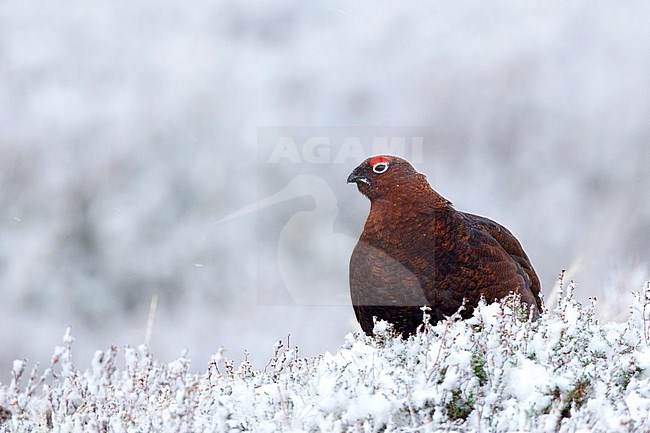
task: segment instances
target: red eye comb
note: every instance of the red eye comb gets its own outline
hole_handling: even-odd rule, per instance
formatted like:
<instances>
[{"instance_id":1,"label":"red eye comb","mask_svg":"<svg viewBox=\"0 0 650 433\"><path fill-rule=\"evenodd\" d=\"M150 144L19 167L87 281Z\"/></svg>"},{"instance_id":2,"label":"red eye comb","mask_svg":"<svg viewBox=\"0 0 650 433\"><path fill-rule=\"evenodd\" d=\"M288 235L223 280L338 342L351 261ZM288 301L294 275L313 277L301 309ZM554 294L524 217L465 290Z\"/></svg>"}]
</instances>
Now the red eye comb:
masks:
<instances>
[{"instance_id":1,"label":"red eye comb","mask_svg":"<svg viewBox=\"0 0 650 433\"><path fill-rule=\"evenodd\" d=\"M373 166L374 166L378 164L386 164L390 162L390 159L386 157L382 156L378 156L373 158L370 160L370 165Z\"/></svg>"}]
</instances>

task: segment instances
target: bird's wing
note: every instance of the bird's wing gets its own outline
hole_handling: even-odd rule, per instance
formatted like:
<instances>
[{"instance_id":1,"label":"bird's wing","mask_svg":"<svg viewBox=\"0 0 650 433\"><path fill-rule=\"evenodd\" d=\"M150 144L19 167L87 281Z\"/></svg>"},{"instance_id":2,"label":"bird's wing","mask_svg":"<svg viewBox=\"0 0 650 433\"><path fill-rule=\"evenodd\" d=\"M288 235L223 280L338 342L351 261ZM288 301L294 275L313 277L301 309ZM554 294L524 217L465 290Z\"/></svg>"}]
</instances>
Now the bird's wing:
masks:
<instances>
[{"instance_id":1,"label":"bird's wing","mask_svg":"<svg viewBox=\"0 0 650 433\"><path fill-rule=\"evenodd\" d=\"M475 227L485 232L495 239L498 243L522 269L527 275L529 280L528 289L532 292L539 311L542 311L542 303L540 297L541 283L529 259L518 240L515 237L508 229L490 219L476 215L467 213L463 213L466 219Z\"/></svg>"}]
</instances>

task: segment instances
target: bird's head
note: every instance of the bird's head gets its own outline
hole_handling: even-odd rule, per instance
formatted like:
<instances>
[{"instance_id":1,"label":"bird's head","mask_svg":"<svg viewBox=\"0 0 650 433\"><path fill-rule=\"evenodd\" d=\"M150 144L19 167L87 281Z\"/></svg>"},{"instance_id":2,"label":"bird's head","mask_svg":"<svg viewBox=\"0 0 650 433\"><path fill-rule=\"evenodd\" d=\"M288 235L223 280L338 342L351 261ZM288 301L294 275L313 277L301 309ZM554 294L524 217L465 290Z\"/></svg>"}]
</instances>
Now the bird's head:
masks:
<instances>
[{"instance_id":1,"label":"bird's head","mask_svg":"<svg viewBox=\"0 0 650 433\"><path fill-rule=\"evenodd\" d=\"M418 185L423 182L428 186L425 176L417 172L409 162L399 157L388 155L378 155L367 159L352 171L347 180L348 183L356 183L360 192L366 196L371 200L386 198L390 195L395 194Z\"/></svg>"}]
</instances>

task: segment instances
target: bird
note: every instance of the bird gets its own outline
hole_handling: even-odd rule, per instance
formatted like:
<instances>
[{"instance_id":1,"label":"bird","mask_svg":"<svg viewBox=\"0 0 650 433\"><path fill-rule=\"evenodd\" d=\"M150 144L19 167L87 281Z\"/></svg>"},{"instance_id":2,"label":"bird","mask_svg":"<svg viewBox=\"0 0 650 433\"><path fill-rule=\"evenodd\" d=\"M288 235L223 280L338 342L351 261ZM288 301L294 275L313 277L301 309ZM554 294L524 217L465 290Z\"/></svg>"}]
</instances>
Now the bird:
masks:
<instances>
[{"instance_id":1,"label":"bird","mask_svg":"<svg viewBox=\"0 0 650 433\"><path fill-rule=\"evenodd\" d=\"M407 160L391 155L378 155L366 159L348 175L347 182L356 184L360 192L370 200L370 210L361 235L351 255L349 267L349 282L351 299L356 318L365 333L372 336L375 320L383 320L392 324L395 332L405 338L415 333L423 323L425 306L432 324L459 313L463 319L470 318L481 299L492 302L517 293L528 316L535 320L543 310L540 280L520 243L507 228L488 218L456 210L452 203L433 189L424 174L419 173Z\"/></svg>"}]
</instances>

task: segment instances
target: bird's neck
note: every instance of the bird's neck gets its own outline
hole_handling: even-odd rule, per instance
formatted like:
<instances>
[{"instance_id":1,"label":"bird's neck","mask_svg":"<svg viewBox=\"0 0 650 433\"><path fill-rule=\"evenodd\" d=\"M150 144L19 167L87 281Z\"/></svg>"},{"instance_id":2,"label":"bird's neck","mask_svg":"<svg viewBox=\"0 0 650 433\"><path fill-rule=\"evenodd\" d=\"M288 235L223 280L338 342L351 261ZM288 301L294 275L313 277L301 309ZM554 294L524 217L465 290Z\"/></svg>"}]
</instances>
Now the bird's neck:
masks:
<instances>
[{"instance_id":1,"label":"bird's neck","mask_svg":"<svg viewBox=\"0 0 650 433\"><path fill-rule=\"evenodd\" d=\"M443 209L451 207L452 203L443 197L431 187L424 175L418 173L416 178L413 182L400 185L393 185L392 189L380 197L375 197L371 199L371 214L375 210L379 212L390 211L390 212L405 213L409 211L414 213L429 212L435 209Z\"/></svg>"},{"instance_id":2,"label":"bird's neck","mask_svg":"<svg viewBox=\"0 0 650 433\"><path fill-rule=\"evenodd\" d=\"M381 233L385 234L394 230L400 232L409 231L409 227L418 226L425 221L430 221L442 216L448 212L454 212L452 204L427 185L427 191L419 191L412 194L399 194L382 198L378 198L371 201L371 206L365 228L364 233Z\"/></svg>"}]
</instances>

